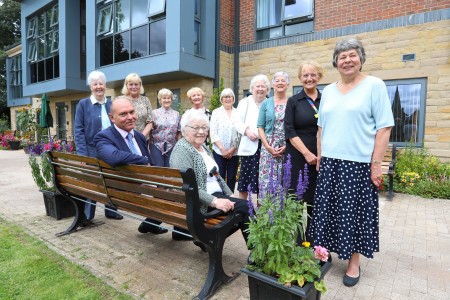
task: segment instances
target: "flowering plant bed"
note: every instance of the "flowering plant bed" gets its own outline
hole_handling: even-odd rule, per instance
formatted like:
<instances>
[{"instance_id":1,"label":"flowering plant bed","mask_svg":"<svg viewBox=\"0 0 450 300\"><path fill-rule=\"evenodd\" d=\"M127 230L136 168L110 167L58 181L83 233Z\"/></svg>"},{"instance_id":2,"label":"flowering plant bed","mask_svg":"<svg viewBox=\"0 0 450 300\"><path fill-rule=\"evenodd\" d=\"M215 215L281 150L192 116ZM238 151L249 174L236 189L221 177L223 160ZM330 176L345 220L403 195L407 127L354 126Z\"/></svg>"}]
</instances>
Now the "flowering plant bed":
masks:
<instances>
[{"instance_id":1,"label":"flowering plant bed","mask_svg":"<svg viewBox=\"0 0 450 300\"><path fill-rule=\"evenodd\" d=\"M28 156L33 178L38 187L42 191L55 191L52 179L52 168L50 162L46 156L46 152L51 151L66 152L71 153L73 152L73 148L71 144L63 143L56 141L51 140L51 141L47 143L43 142L37 143L28 143L24 149Z\"/></svg>"},{"instance_id":2,"label":"flowering plant bed","mask_svg":"<svg viewBox=\"0 0 450 300\"><path fill-rule=\"evenodd\" d=\"M283 174L273 174L273 167L270 176L271 180L266 190L260 192L258 199L259 207L254 208L250 198L248 202L250 207L250 217L248 245L252 252L249 259L252 263L245 267L251 271L257 271L276 278L279 284L289 287L295 285L302 287L312 282L316 290L323 293L326 289L321 272L321 262L327 262L329 254L326 248L318 246L313 248L307 241L297 246L297 238L299 234L303 239L305 233L307 218L306 204L301 200L308 184L308 174L307 167L299 175L296 194L291 194L287 191L290 185L291 171L290 155L284 166ZM281 178L274 182L273 178Z\"/></svg>"}]
</instances>

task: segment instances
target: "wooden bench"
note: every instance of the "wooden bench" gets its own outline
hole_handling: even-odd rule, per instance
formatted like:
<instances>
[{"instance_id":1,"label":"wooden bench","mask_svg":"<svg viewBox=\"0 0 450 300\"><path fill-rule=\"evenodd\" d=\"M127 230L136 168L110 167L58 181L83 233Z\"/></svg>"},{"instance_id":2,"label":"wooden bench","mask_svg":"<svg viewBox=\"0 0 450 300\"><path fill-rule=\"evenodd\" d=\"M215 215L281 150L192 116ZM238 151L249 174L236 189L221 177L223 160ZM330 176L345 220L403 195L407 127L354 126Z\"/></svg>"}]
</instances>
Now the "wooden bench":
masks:
<instances>
[{"instance_id":1,"label":"wooden bench","mask_svg":"<svg viewBox=\"0 0 450 300\"><path fill-rule=\"evenodd\" d=\"M382 163L382 174L388 176L389 180L388 193L387 199L392 201L393 195L393 181L395 172L396 158L396 153L397 149L395 144L389 144L384 154L383 160Z\"/></svg>"},{"instance_id":2,"label":"wooden bench","mask_svg":"<svg viewBox=\"0 0 450 300\"><path fill-rule=\"evenodd\" d=\"M207 277L201 291L195 299L206 299L211 296L220 285L230 282L240 274L229 276L224 273L222 262L222 253L225 240L230 234L238 229L238 223L243 220L243 215L235 213L224 215L220 210L215 210L206 214L201 213L198 189L193 169L182 170L167 168L130 165L113 168L104 162L94 158L59 152L49 152L49 156L52 166L55 186L60 193L72 201L76 209L75 218L71 225L63 232L56 235L60 236L74 232L86 220L84 209L85 199L91 199L100 203L112 205L120 210L151 218L189 230L196 244L200 244L209 253L209 267Z\"/></svg>"}]
</instances>

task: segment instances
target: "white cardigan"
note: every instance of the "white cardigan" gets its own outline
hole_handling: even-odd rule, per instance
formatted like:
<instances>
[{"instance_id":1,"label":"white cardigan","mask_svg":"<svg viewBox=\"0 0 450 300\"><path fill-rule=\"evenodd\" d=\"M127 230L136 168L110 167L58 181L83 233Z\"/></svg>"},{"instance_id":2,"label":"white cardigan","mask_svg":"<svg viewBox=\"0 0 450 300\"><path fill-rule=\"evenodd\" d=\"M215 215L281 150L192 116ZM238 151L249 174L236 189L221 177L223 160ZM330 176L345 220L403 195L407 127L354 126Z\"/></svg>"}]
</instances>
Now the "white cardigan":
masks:
<instances>
[{"instance_id":1,"label":"white cardigan","mask_svg":"<svg viewBox=\"0 0 450 300\"><path fill-rule=\"evenodd\" d=\"M251 141L248 137L244 135L245 130L248 128L259 137L257 126L257 122L259 114L259 108L254 100L252 95L251 95L239 101L237 109L239 119L234 125L236 129L242 136L240 144L238 150L238 155L243 156L251 156L255 154L258 148L258 143L259 139L255 141ZM247 111L246 118L245 116L246 110Z\"/></svg>"}]
</instances>

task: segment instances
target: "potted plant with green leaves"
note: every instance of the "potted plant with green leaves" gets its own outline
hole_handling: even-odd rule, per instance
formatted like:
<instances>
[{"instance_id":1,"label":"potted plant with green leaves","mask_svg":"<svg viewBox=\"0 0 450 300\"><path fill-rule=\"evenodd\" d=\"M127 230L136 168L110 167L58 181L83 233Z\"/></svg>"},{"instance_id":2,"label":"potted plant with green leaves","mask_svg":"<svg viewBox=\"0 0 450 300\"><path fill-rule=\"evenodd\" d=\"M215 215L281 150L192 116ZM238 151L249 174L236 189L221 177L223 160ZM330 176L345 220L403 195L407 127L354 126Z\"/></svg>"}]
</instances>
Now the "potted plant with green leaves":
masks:
<instances>
[{"instance_id":1,"label":"potted plant with green leaves","mask_svg":"<svg viewBox=\"0 0 450 300\"><path fill-rule=\"evenodd\" d=\"M248 246L252 251L249 257L249 264L240 271L248 275L250 294L250 299L319 299L326 289L323 277L332 265L328 260L329 254L326 248L320 247L313 247L307 242L297 245L298 236L304 237L307 219L306 204L300 201L306 189L308 180L307 167L299 176L296 194L289 194L291 162L289 155L284 166L283 174L273 175L274 169L272 167L270 177L272 179L266 190L260 192L257 207L253 207L251 199L248 201L251 213L249 227ZM282 178L278 182L274 182L273 177Z\"/></svg>"},{"instance_id":2,"label":"potted plant with green leaves","mask_svg":"<svg viewBox=\"0 0 450 300\"><path fill-rule=\"evenodd\" d=\"M65 218L70 217L75 215L75 209L72 203L64 197L57 193L52 178L52 167L47 155L48 151L68 152L69 153L73 152L73 148L71 144L63 143L51 140L47 142L34 143L30 142L25 147L25 152L28 153L28 161L31 168L32 176L39 189L43 194L46 211L46 215L53 217L58 220Z\"/></svg>"}]
</instances>

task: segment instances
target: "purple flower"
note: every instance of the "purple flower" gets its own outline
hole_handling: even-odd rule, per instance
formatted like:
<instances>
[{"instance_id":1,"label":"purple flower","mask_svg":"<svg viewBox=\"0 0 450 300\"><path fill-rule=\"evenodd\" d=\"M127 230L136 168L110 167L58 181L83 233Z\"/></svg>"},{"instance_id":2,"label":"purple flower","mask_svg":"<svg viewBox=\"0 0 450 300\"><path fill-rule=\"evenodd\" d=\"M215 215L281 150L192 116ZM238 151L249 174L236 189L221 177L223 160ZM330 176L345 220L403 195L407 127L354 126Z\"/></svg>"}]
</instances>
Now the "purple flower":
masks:
<instances>
[{"instance_id":1,"label":"purple flower","mask_svg":"<svg viewBox=\"0 0 450 300\"><path fill-rule=\"evenodd\" d=\"M274 174L274 161L273 157L270 161L270 166L269 179L268 192L267 190L266 194L269 194L272 199L274 197L276 193L275 191Z\"/></svg>"},{"instance_id":2,"label":"purple flower","mask_svg":"<svg viewBox=\"0 0 450 300\"><path fill-rule=\"evenodd\" d=\"M254 218L254 214L255 210L253 204L254 203L250 200L247 201L249 216L250 218Z\"/></svg>"},{"instance_id":3,"label":"purple flower","mask_svg":"<svg viewBox=\"0 0 450 300\"><path fill-rule=\"evenodd\" d=\"M296 193L295 193L298 199L302 199L304 193L306 189L306 186L304 185L304 181L302 177L302 170L300 170L299 173L298 181L297 186Z\"/></svg>"},{"instance_id":4,"label":"purple flower","mask_svg":"<svg viewBox=\"0 0 450 300\"><path fill-rule=\"evenodd\" d=\"M283 185L285 192L290 188L291 178L291 171L292 167L291 160L291 156L289 153L287 156L287 159L285 163L283 177Z\"/></svg>"},{"instance_id":5,"label":"purple flower","mask_svg":"<svg viewBox=\"0 0 450 300\"><path fill-rule=\"evenodd\" d=\"M272 209L269 209L268 211L270 222L272 225L274 222L273 212Z\"/></svg>"},{"instance_id":6,"label":"purple flower","mask_svg":"<svg viewBox=\"0 0 450 300\"><path fill-rule=\"evenodd\" d=\"M304 169L303 183L305 187L305 191L306 190L308 185L309 179L309 174L308 176L309 171L308 166L306 163Z\"/></svg>"}]
</instances>

